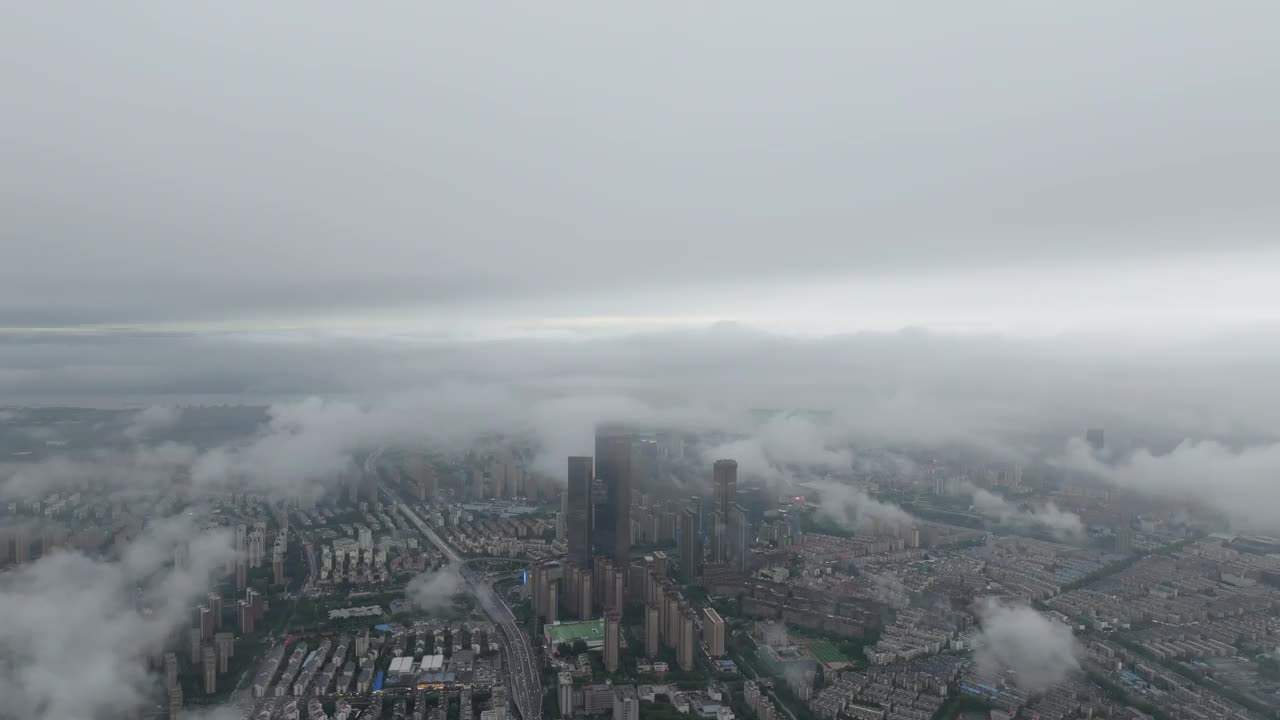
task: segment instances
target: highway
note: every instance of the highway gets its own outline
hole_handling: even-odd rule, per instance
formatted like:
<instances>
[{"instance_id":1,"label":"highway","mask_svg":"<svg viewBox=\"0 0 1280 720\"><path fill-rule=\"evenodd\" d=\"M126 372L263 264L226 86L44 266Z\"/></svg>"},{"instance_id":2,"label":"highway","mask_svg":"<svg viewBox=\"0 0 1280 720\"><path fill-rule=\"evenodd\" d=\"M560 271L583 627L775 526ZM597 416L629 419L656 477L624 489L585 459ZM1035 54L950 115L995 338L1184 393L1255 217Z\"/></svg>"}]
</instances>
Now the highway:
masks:
<instances>
[{"instance_id":1,"label":"highway","mask_svg":"<svg viewBox=\"0 0 1280 720\"><path fill-rule=\"evenodd\" d=\"M541 676L528 640L507 604L493 592L492 587L485 581L476 582L461 556L438 535L395 491L383 486L381 491L388 501L396 505L407 518L442 552L452 565L460 571L467 588L479 601L488 616L504 631L507 641L502 644L508 673L511 680L511 696L523 720L541 720L542 694ZM380 448L366 460L365 472L371 471L385 450Z\"/></svg>"}]
</instances>

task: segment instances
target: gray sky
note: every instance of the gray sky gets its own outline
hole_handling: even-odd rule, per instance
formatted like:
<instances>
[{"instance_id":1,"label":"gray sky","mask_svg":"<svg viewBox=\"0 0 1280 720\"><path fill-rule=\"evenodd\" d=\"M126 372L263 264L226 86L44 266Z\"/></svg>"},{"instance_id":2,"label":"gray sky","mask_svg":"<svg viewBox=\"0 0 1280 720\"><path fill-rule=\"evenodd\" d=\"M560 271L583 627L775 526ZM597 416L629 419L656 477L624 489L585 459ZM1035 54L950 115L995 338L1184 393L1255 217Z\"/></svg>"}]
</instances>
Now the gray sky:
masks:
<instances>
[{"instance_id":1,"label":"gray sky","mask_svg":"<svg viewBox=\"0 0 1280 720\"><path fill-rule=\"evenodd\" d=\"M0 21L0 154L0 326L53 327L80 324L245 328L286 325L495 335L680 325L728 318L779 332L812 334L905 326L1026 333L1089 329L1174 331L1266 322L1280 313L1274 231L1280 210L1280 93L1268 91L1280 73L1275 3L1162 1L1127 3L939 3L913 10L894 3L815 2L792 8L764 2L492 7L474 3L349 5L306 3L13 5Z\"/></svg>"}]
</instances>

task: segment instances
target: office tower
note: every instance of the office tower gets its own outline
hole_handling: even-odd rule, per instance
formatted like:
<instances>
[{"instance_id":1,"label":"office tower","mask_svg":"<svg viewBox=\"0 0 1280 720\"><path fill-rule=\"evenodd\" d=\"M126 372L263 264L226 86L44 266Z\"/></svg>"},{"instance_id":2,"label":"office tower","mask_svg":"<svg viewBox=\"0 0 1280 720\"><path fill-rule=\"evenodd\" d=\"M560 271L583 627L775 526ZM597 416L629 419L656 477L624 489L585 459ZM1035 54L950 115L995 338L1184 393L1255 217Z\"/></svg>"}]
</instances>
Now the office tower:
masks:
<instances>
[{"instance_id":1,"label":"office tower","mask_svg":"<svg viewBox=\"0 0 1280 720\"><path fill-rule=\"evenodd\" d=\"M261 622L264 615L264 599L262 595L252 588L247 588L245 594L245 599L252 611L255 623Z\"/></svg>"},{"instance_id":2,"label":"office tower","mask_svg":"<svg viewBox=\"0 0 1280 720\"><path fill-rule=\"evenodd\" d=\"M272 570L273 568L273 581L275 585L284 585L284 571L283 556L278 553L273 556Z\"/></svg>"},{"instance_id":3,"label":"office tower","mask_svg":"<svg viewBox=\"0 0 1280 720\"><path fill-rule=\"evenodd\" d=\"M572 716L574 708L573 703L573 680L572 673L565 671L559 673L558 679L557 698L561 717L568 717Z\"/></svg>"},{"instance_id":4,"label":"office tower","mask_svg":"<svg viewBox=\"0 0 1280 720\"><path fill-rule=\"evenodd\" d=\"M709 607L704 609L704 625L703 629L704 641L711 657L716 658L722 657L725 653L724 646L724 623L717 611Z\"/></svg>"},{"instance_id":5,"label":"office tower","mask_svg":"<svg viewBox=\"0 0 1280 720\"><path fill-rule=\"evenodd\" d=\"M565 607L570 613L578 613L579 590L581 582L581 575L579 566L571 561L567 561L562 564L562 576L564 583L562 587L562 600Z\"/></svg>"},{"instance_id":6,"label":"office tower","mask_svg":"<svg viewBox=\"0 0 1280 720\"><path fill-rule=\"evenodd\" d=\"M632 447L631 434L617 428L602 427L597 429L595 439L596 476L602 486L604 496L596 506L592 539L593 552L599 553L611 558L620 565L624 566L630 562Z\"/></svg>"},{"instance_id":7,"label":"office tower","mask_svg":"<svg viewBox=\"0 0 1280 720\"><path fill-rule=\"evenodd\" d=\"M220 632L214 634L214 647L216 652L218 673L223 674L227 672L229 668L229 660L233 657L234 643L234 637L232 633L228 632Z\"/></svg>"},{"instance_id":8,"label":"office tower","mask_svg":"<svg viewBox=\"0 0 1280 720\"><path fill-rule=\"evenodd\" d=\"M698 524L698 514L691 508L686 508L681 512L680 533L680 576L685 584L693 583L700 574L700 567L702 559L701 533Z\"/></svg>"},{"instance_id":9,"label":"office tower","mask_svg":"<svg viewBox=\"0 0 1280 720\"><path fill-rule=\"evenodd\" d=\"M730 459L723 459L713 462L713 484L716 498L715 511L727 518L733 506L737 501L737 461Z\"/></svg>"},{"instance_id":10,"label":"office tower","mask_svg":"<svg viewBox=\"0 0 1280 720\"><path fill-rule=\"evenodd\" d=\"M644 629L645 637L645 655L650 658L656 658L660 652L660 624L661 620L659 608L654 605L646 605Z\"/></svg>"},{"instance_id":11,"label":"office tower","mask_svg":"<svg viewBox=\"0 0 1280 720\"><path fill-rule=\"evenodd\" d=\"M174 653L164 653L163 660L165 679L165 685L166 689L173 688L178 686L178 662Z\"/></svg>"},{"instance_id":12,"label":"office tower","mask_svg":"<svg viewBox=\"0 0 1280 720\"><path fill-rule=\"evenodd\" d=\"M592 558L591 547L592 506L591 495L593 458L577 456L568 458L568 482L565 501L566 528L568 551L568 558L585 568L591 567Z\"/></svg>"},{"instance_id":13,"label":"office tower","mask_svg":"<svg viewBox=\"0 0 1280 720\"><path fill-rule=\"evenodd\" d=\"M545 582L545 569L541 562L536 562L531 567L529 572L528 581L531 588L531 602L535 617L541 618L545 615L545 611L544 607L546 595Z\"/></svg>"},{"instance_id":14,"label":"office tower","mask_svg":"<svg viewBox=\"0 0 1280 720\"><path fill-rule=\"evenodd\" d=\"M203 639L201 635L200 627L193 627L188 629L189 651L189 659L191 664L196 665L201 661L201 650Z\"/></svg>"},{"instance_id":15,"label":"office tower","mask_svg":"<svg viewBox=\"0 0 1280 720\"><path fill-rule=\"evenodd\" d=\"M741 505L734 505L731 510L729 527L730 553L733 569L740 574L745 574L749 566L748 548L750 543L750 524L747 512Z\"/></svg>"},{"instance_id":16,"label":"office tower","mask_svg":"<svg viewBox=\"0 0 1280 720\"><path fill-rule=\"evenodd\" d=\"M654 487L657 483L659 454L657 440L636 437L633 441L632 454L632 488L633 492L643 489L647 490Z\"/></svg>"},{"instance_id":17,"label":"office tower","mask_svg":"<svg viewBox=\"0 0 1280 720\"><path fill-rule=\"evenodd\" d=\"M223 619L223 602L221 596L216 593L210 593L207 598L208 605L212 616L213 630L216 633L222 629Z\"/></svg>"},{"instance_id":18,"label":"office tower","mask_svg":"<svg viewBox=\"0 0 1280 720\"><path fill-rule=\"evenodd\" d=\"M620 656L620 624L621 616L619 610L611 609L604 613L604 660L606 671L611 673L618 671Z\"/></svg>"},{"instance_id":19,"label":"office tower","mask_svg":"<svg viewBox=\"0 0 1280 720\"><path fill-rule=\"evenodd\" d=\"M547 598L545 602L546 608L546 622L550 624L555 624L558 620L558 608L560 592L560 579L552 579L547 584Z\"/></svg>"},{"instance_id":20,"label":"office tower","mask_svg":"<svg viewBox=\"0 0 1280 720\"><path fill-rule=\"evenodd\" d=\"M694 670L695 618L693 611L686 606L681 608L679 616L679 637L677 657L678 666L683 670L688 671Z\"/></svg>"},{"instance_id":21,"label":"office tower","mask_svg":"<svg viewBox=\"0 0 1280 720\"><path fill-rule=\"evenodd\" d=\"M175 686L168 689L168 695L169 699L168 708L168 716L169 720L181 720L183 712L183 694L180 686Z\"/></svg>"},{"instance_id":22,"label":"office tower","mask_svg":"<svg viewBox=\"0 0 1280 720\"><path fill-rule=\"evenodd\" d=\"M1099 452L1105 449L1105 438L1104 429L1100 428L1089 428L1086 432L1086 441L1094 452Z\"/></svg>"},{"instance_id":23,"label":"office tower","mask_svg":"<svg viewBox=\"0 0 1280 720\"><path fill-rule=\"evenodd\" d=\"M203 683L204 691L207 696L216 692L217 664L217 658L215 649L210 645L205 645L202 649L202 661Z\"/></svg>"},{"instance_id":24,"label":"office tower","mask_svg":"<svg viewBox=\"0 0 1280 720\"><path fill-rule=\"evenodd\" d=\"M579 568L579 581L577 607L579 619L584 620L591 619L593 610L593 580L592 573L586 569Z\"/></svg>"},{"instance_id":25,"label":"office tower","mask_svg":"<svg viewBox=\"0 0 1280 720\"><path fill-rule=\"evenodd\" d=\"M560 510L556 516L556 540L567 542L567 536L566 532L568 516L568 502L569 496L567 488L560 493Z\"/></svg>"},{"instance_id":26,"label":"office tower","mask_svg":"<svg viewBox=\"0 0 1280 720\"><path fill-rule=\"evenodd\" d=\"M719 564L728 563L729 553L729 531L727 523L727 517L718 512L711 513L712 533L712 562Z\"/></svg>"},{"instance_id":27,"label":"office tower","mask_svg":"<svg viewBox=\"0 0 1280 720\"><path fill-rule=\"evenodd\" d=\"M361 500L368 502L370 508L374 508L377 503L380 489L379 471L375 468L372 472L364 472L362 476Z\"/></svg>"},{"instance_id":28,"label":"office tower","mask_svg":"<svg viewBox=\"0 0 1280 720\"><path fill-rule=\"evenodd\" d=\"M248 635L253 633L255 625L254 620L253 610L249 603L244 600L239 600L237 603L237 615L238 629L242 635Z\"/></svg>"}]
</instances>

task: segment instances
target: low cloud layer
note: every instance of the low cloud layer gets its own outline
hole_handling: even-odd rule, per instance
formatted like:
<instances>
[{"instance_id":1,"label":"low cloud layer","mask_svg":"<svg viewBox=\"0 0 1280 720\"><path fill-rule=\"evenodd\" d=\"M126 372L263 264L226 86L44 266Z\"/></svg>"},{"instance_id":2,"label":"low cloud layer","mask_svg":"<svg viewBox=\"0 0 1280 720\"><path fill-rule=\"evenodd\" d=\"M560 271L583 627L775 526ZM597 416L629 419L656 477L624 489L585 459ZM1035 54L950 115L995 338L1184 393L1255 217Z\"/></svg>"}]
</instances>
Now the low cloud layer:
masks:
<instances>
[{"instance_id":1,"label":"low cloud layer","mask_svg":"<svg viewBox=\"0 0 1280 720\"><path fill-rule=\"evenodd\" d=\"M226 534L201 532L183 520L174 519L153 524L114 561L96 560L77 553L59 551L0 577L0 645L6 655L0 665L0 696L5 700L0 716L39 720L93 720L99 717L134 717L152 697L156 677L147 670L147 659L162 651L176 629L189 621L193 600L208 590L211 577L233 554ZM172 567L175 546L188 545L186 566Z\"/></svg>"},{"instance_id":2,"label":"low cloud layer","mask_svg":"<svg viewBox=\"0 0 1280 720\"><path fill-rule=\"evenodd\" d=\"M1062 510L1054 503L1035 501L1025 508L1009 501L999 495L972 485L967 485L966 489L972 493L974 506L979 513L1003 525L1021 528L1042 528L1065 540L1078 540L1084 538L1086 529L1080 517L1074 513Z\"/></svg>"},{"instance_id":3,"label":"low cloud layer","mask_svg":"<svg viewBox=\"0 0 1280 720\"><path fill-rule=\"evenodd\" d=\"M887 529L913 525L919 521L896 505L879 501L871 497L857 487L829 481L807 481L805 485L819 491L817 514L847 529L860 529L872 526L880 526Z\"/></svg>"},{"instance_id":4,"label":"low cloud layer","mask_svg":"<svg viewBox=\"0 0 1280 720\"><path fill-rule=\"evenodd\" d=\"M1219 442L1186 440L1167 452L1157 453L1143 447L1113 460L1099 458L1090 446L1080 439L1070 441L1058 462L1065 467L1106 479L1122 487L1145 492L1191 498L1224 512L1236 528L1276 531L1280 518L1280 444L1256 444L1234 448Z\"/></svg>"},{"instance_id":5,"label":"low cloud layer","mask_svg":"<svg viewBox=\"0 0 1280 720\"><path fill-rule=\"evenodd\" d=\"M1069 674L1079 670L1083 652L1070 627L1048 617L1025 605L1010 605L989 596L980 600L975 610L981 626L975 660L984 670L994 672L1011 671L1015 674L1018 687L1029 692L1037 692L1065 680Z\"/></svg>"}]
</instances>

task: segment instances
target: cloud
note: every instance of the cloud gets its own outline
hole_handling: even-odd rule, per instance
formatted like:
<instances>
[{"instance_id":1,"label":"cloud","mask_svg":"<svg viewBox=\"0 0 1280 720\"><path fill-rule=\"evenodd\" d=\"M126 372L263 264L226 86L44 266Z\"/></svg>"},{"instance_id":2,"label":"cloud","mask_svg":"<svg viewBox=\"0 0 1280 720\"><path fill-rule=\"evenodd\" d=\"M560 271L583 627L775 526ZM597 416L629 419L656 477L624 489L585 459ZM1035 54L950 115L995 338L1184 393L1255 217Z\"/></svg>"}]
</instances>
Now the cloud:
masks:
<instances>
[{"instance_id":1,"label":"cloud","mask_svg":"<svg viewBox=\"0 0 1280 720\"><path fill-rule=\"evenodd\" d=\"M156 679L146 670L147 659L163 651L176 629L189 622L193 600L208 590L211 578L233 554L226 533L202 532L182 518L155 522L114 561L93 559L77 553L57 552L0 576L0 645L6 652L0 666L0 694L5 700L4 715L35 720L77 720L136 715L148 701ZM188 545L187 565L173 568L174 548L178 544ZM67 671L76 667L75 682L68 682Z\"/></svg>"},{"instance_id":2,"label":"cloud","mask_svg":"<svg viewBox=\"0 0 1280 720\"><path fill-rule=\"evenodd\" d=\"M897 576L890 573L883 573L879 574L871 574L867 576L872 583L872 594L874 598L892 607L903 608L908 606L910 602L910 595L905 586Z\"/></svg>"},{"instance_id":3,"label":"cloud","mask_svg":"<svg viewBox=\"0 0 1280 720\"><path fill-rule=\"evenodd\" d=\"M876 500L858 488L836 482L808 480L804 484L820 492L817 514L842 526L852 529L858 529L870 525L881 525L893 528L916 525L918 520L897 506Z\"/></svg>"},{"instance_id":4,"label":"cloud","mask_svg":"<svg viewBox=\"0 0 1280 720\"><path fill-rule=\"evenodd\" d=\"M150 437L157 433L174 427L181 418L182 412L180 408L168 406L150 406L138 412L124 433L127 438L137 441Z\"/></svg>"},{"instance_id":5,"label":"cloud","mask_svg":"<svg viewBox=\"0 0 1280 720\"><path fill-rule=\"evenodd\" d=\"M416 576L406 585L405 595L417 608L429 612L437 611L451 607L455 595L464 589L465 583L458 569L450 565L446 565L437 570L425 572Z\"/></svg>"},{"instance_id":6,"label":"cloud","mask_svg":"<svg viewBox=\"0 0 1280 720\"><path fill-rule=\"evenodd\" d=\"M966 482L965 489L972 493L974 506L979 513L1002 524L1018 527L1037 527L1047 529L1062 539L1079 540L1085 536L1086 529L1080 517L1074 513L1061 510L1055 503L1034 501L1025 508L1010 502L1001 496Z\"/></svg>"},{"instance_id":7,"label":"cloud","mask_svg":"<svg viewBox=\"0 0 1280 720\"><path fill-rule=\"evenodd\" d=\"M1280 530L1280 485L1275 481L1280 475L1280 444L1262 444L1233 448L1216 441L1185 440L1168 452L1159 454L1140 448L1112 462L1105 462L1096 456L1088 444L1078 438L1070 441L1057 461L1062 466L1110 480L1122 487L1152 493L1192 498L1225 512L1240 529Z\"/></svg>"},{"instance_id":8,"label":"cloud","mask_svg":"<svg viewBox=\"0 0 1280 720\"><path fill-rule=\"evenodd\" d=\"M1046 616L1027 606L1006 604L996 598L986 597L977 602L976 611L981 626L975 658L979 666L989 672L1011 671L1016 674L1017 686L1031 693L1043 690L1066 679L1068 675L1079 670L1082 650L1070 627Z\"/></svg>"}]
</instances>

